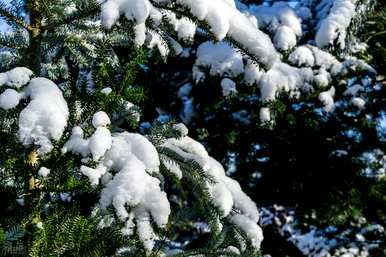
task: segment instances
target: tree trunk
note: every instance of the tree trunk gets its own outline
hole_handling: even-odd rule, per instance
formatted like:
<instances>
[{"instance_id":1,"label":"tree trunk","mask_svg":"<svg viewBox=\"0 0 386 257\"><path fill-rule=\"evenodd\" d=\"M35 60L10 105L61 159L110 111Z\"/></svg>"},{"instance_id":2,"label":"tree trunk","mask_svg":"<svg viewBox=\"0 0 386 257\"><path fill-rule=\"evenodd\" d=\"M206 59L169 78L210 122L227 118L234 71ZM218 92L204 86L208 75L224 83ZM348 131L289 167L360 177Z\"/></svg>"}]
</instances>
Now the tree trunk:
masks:
<instances>
[{"instance_id":1,"label":"tree trunk","mask_svg":"<svg viewBox=\"0 0 386 257\"><path fill-rule=\"evenodd\" d=\"M38 76L40 75L42 56L42 35L41 31L42 23L42 15L40 5L40 0L27 0L26 3L27 12L30 17L29 43L28 54L28 58L27 62L30 69ZM25 225L26 232L24 244L27 257L33 244L33 232L35 228L37 217L39 220L40 214L35 211L40 198L40 191L35 184L34 171L35 165L26 163L25 176L25 186L24 199L25 217L27 221ZM31 162L38 161L38 157L34 149L33 149L27 157L27 162ZM36 157L36 160L31 160Z\"/></svg>"},{"instance_id":2,"label":"tree trunk","mask_svg":"<svg viewBox=\"0 0 386 257\"><path fill-rule=\"evenodd\" d=\"M24 246L27 257L29 253L33 244L33 232L38 221L40 221L40 210L38 210L41 193L39 188L36 184L34 175L38 166L38 156L35 149L32 149L30 153L26 156L25 163L24 189L24 214L26 222L25 227L26 233L24 242Z\"/></svg>"},{"instance_id":3,"label":"tree trunk","mask_svg":"<svg viewBox=\"0 0 386 257\"><path fill-rule=\"evenodd\" d=\"M41 66L42 58L42 15L40 7L40 0L27 0L27 9L30 15L30 25L32 29L29 33L29 40L28 59L29 67L36 75L40 75Z\"/></svg>"}]
</instances>

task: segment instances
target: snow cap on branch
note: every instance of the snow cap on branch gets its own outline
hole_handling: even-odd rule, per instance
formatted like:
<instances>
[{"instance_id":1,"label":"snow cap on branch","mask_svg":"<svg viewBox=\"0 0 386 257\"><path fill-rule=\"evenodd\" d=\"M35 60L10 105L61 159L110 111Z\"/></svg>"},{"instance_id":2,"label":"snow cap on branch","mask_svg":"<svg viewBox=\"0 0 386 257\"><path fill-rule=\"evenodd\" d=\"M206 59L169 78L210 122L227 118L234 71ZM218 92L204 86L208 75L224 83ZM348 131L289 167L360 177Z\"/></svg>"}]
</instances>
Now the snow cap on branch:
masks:
<instances>
[{"instance_id":1,"label":"snow cap on branch","mask_svg":"<svg viewBox=\"0 0 386 257\"><path fill-rule=\"evenodd\" d=\"M28 146L33 144L38 146L38 154L47 154L52 150L53 146L51 140L59 140L61 137L67 124L69 114L67 104L63 96L61 91L56 84L49 80L44 78L38 78L30 79L33 73L29 69L22 67L17 67L5 73L0 73L0 80L1 86L6 86L16 88L14 89L6 89L0 96L0 107L6 110L14 108L19 104L20 100L30 98L28 105L20 112L19 119L19 127L18 136L23 145Z\"/></svg>"},{"instance_id":2,"label":"snow cap on branch","mask_svg":"<svg viewBox=\"0 0 386 257\"><path fill-rule=\"evenodd\" d=\"M275 49L269 36L262 32L257 27L246 14L240 12L236 7L233 1L227 0L178 0L177 2L190 11L190 14L200 21L205 21L209 26L210 33L213 33L218 40L223 40L226 36L230 38L244 49L254 56L265 66L269 67L280 58ZM141 33L135 33L143 35L144 30L143 26L149 17L154 21L155 25L159 25L162 12L151 4L148 0L109 0L105 1L99 0L102 4L102 21L105 26L109 28L117 21L121 14L125 14L126 18L135 22L137 27L141 26ZM181 38L181 28L188 29L190 38L194 27L183 18L173 25ZM166 5L172 1L168 0L158 0L154 2L162 5ZM141 39L140 43L145 42ZM136 40L137 44L140 41Z\"/></svg>"},{"instance_id":3,"label":"snow cap on branch","mask_svg":"<svg viewBox=\"0 0 386 257\"><path fill-rule=\"evenodd\" d=\"M345 42L347 33L346 31L355 15L355 4L356 0L322 0L315 9L318 11L318 16L321 17L317 26L317 31L315 39L317 46L321 48L331 45L336 41L342 50L345 46Z\"/></svg>"},{"instance_id":4,"label":"snow cap on branch","mask_svg":"<svg viewBox=\"0 0 386 257\"><path fill-rule=\"evenodd\" d=\"M233 223L246 233L248 237L251 241L253 246L258 249L263 239L261 228L257 224L259 217L259 213L255 204L242 190L238 182L226 176L224 169L221 164L211 157L209 155L205 149L201 144L187 136L177 139L170 138L162 145L165 147L173 151L188 161L192 160L198 163L203 169L214 181L214 183L207 183L206 185L213 198L214 203L222 212L222 217L227 218ZM238 210L237 214L233 213L233 208ZM168 163L166 166L170 166Z\"/></svg>"}]
</instances>

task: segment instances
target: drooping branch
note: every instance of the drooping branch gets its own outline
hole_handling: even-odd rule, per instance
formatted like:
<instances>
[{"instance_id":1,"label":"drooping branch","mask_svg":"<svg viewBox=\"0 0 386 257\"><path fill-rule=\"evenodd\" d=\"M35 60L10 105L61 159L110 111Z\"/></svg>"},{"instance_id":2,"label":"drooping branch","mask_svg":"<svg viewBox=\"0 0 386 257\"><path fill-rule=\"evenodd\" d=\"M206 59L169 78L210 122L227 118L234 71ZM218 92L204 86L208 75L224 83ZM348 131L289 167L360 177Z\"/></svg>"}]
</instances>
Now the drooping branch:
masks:
<instances>
[{"instance_id":1,"label":"drooping branch","mask_svg":"<svg viewBox=\"0 0 386 257\"><path fill-rule=\"evenodd\" d=\"M209 24L206 21L200 20L189 12L187 8L184 6L175 2L171 4L169 3L165 4L156 2L151 0L152 5L161 10L171 11L180 17L186 17L190 19L200 27L204 30L201 34L206 36L212 40L216 42L218 40L214 34L213 34ZM269 70L270 66L263 62L260 57L255 54L251 53L252 52L235 38L227 34L224 40L231 45L238 51L243 55L248 56L249 61L250 60L264 70Z\"/></svg>"}]
</instances>

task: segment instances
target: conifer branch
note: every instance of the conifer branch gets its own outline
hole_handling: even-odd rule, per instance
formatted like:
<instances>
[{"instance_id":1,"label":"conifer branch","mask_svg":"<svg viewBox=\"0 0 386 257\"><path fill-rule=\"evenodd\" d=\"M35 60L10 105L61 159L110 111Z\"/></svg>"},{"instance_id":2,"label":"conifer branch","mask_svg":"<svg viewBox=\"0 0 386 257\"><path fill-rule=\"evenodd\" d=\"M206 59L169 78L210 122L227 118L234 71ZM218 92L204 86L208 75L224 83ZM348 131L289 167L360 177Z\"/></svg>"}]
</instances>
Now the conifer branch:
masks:
<instances>
[{"instance_id":1,"label":"conifer branch","mask_svg":"<svg viewBox=\"0 0 386 257\"><path fill-rule=\"evenodd\" d=\"M42 27L42 31L50 31L54 30L59 27L65 25L69 25L75 22L89 18L90 18L96 15L100 12L100 5L95 3L93 3L90 7L83 10L81 10L62 19Z\"/></svg>"},{"instance_id":2,"label":"conifer branch","mask_svg":"<svg viewBox=\"0 0 386 257\"><path fill-rule=\"evenodd\" d=\"M0 3L0 16L4 18L4 19L17 25L18 26L23 28L29 31L31 31L33 28L24 21L13 14L12 13L4 4Z\"/></svg>"}]
</instances>

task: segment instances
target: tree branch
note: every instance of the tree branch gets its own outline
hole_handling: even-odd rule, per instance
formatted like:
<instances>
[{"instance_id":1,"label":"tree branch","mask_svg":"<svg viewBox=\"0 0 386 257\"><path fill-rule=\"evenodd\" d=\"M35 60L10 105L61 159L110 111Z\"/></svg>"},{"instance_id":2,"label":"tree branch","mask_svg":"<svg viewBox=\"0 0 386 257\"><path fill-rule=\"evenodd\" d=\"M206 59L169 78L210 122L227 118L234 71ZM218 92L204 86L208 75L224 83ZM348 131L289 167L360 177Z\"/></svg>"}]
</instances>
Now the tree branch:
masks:
<instances>
[{"instance_id":1,"label":"tree branch","mask_svg":"<svg viewBox=\"0 0 386 257\"><path fill-rule=\"evenodd\" d=\"M365 42L367 43L374 38L375 38L384 34L386 34L386 33L385 29L384 31L380 31L380 32L374 34L367 38Z\"/></svg>"},{"instance_id":2,"label":"tree branch","mask_svg":"<svg viewBox=\"0 0 386 257\"><path fill-rule=\"evenodd\" d=\"M50 31L54 30L58 27L65 25L69 25L74 22L80 20L89 18L99 13L100 9L100 5L96 4L85 10L82 10L61 20L52 23L45 26L42 26L42 31Z\"/></svg>"},{"instance_id":3,"label":"tree branch","mask_svg":"<svg viewBox=\"0 0 386 257\"><path fill-rule=\"evenodd\" d=\"M7 9L4 5L0 5L0 16L4 17L7 20L14 23L19 26L29 31L33 30L32 29L32 27L25 22L21 19L20 19L14 15L8 10Z\"/></svg>"}]
</instances>

